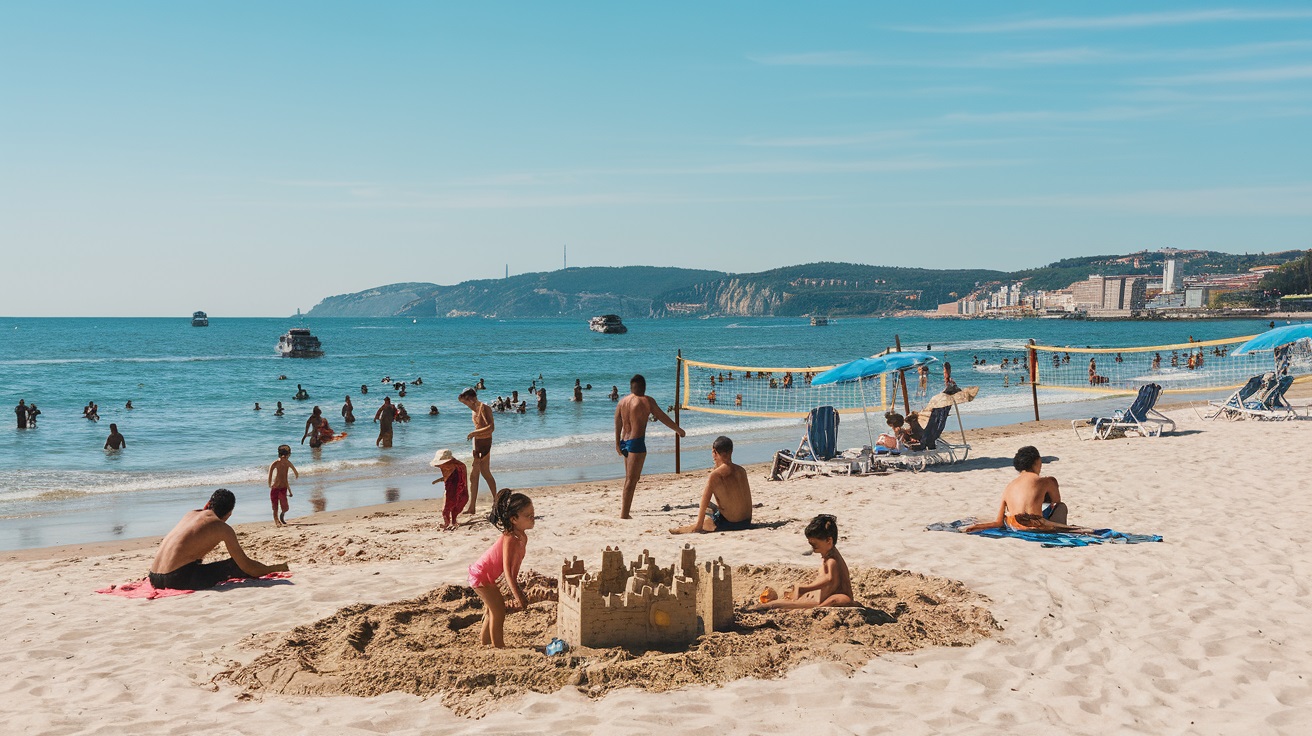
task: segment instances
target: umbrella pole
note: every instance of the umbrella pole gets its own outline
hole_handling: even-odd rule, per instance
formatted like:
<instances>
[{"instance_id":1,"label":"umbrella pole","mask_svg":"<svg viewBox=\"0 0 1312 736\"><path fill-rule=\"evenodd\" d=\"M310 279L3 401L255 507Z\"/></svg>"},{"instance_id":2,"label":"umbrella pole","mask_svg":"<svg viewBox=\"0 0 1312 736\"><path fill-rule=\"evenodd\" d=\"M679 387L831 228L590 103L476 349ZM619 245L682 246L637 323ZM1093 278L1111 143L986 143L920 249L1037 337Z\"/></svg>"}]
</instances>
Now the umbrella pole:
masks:
<instances>
[{"instance_id":1,"label":"umbrella pole","mask_svg":"<svg viewBox=\"0 0 1312 736\"><path fill-rule=\"evenodd\" d=\"M859 390L861 394L863 415L867 429L868 437L873 450L874 443L867 412L866 405L867 404L864 392L864 379L858 379Z\"/></svg>"},{"instance_id":2,"label":"umbrella pole","mask_svg":"<svg viewBox=\"0 0 1312 736\"><path fill-rule=\"evenodd\" d=\"M956 401L954 395L951 396L953 404L954 412L957 416L960 430L962 437L962 442L963 446L968 445L964 429L964 425L961 418L959 410L959 406Z\"/></svg>"}]
</instances>

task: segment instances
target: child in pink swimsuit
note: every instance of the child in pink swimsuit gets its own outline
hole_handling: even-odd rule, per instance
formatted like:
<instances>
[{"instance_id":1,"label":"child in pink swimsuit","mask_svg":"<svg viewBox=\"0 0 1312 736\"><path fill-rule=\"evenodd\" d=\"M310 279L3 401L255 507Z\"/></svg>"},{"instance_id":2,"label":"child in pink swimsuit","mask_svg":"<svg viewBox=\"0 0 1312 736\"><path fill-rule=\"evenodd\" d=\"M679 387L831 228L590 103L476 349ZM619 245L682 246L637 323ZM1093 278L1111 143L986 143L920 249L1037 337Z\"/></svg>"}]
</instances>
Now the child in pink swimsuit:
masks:
<instances>
[{"instance_id":1,"label":"child in pink swimsuit","mask_svg":"<svg viewBox=\"0 0 1312 736\"><path fill-rule=\"evenodd\" d=\"M506 613L522 610L527 606L527 599L518 582L518 573L526 551L527 538L526 531L534 527L534 508L531 500L524 494L503 489L498 493L488 520L495 527L501 529L502 533L479 559L468 568L468 582L482 600L485 610L481 633L481 643L504 649L503 627ZM503 577L514 599L509 605L497 583Z\"/></svg>"}]
</instances>

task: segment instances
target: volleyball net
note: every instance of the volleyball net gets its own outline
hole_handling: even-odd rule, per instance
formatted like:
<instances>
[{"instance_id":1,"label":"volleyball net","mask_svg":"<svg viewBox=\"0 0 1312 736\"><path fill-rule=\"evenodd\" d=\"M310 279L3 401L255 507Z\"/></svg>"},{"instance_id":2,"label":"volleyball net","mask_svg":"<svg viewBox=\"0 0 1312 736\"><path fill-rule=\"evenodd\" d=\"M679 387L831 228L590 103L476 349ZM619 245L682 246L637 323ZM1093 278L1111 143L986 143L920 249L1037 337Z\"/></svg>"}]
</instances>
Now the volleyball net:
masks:
<instances>
[{"instance_id":1,"label":"volleyball net","mask_svg":"<svg viewBox=\"0 0 1312 736\"><path fill-rule=\"evenodd\" d=\"M1038 388L1126 394L1136 392L1140 386L1149 383L1159 384L1165 393L1184 393L1239 388L1255 375L1286 370L1299 381L1312 380L1312 342L1301 340L1282 349L1251 352L1243 355L1232 355L1233 351L1253 336L1216 340L1138 347L1104 348L1086 348L1032 345Z\"/></svg>"},{"instance_id":2,"label":"volleyball net","mask_svg":"<svg viewBox=\"0 0 1312 736\"><path fill-rule=\"evenodd\" d=\"M680 362L681 386L678 399L680 409L715 414L762 417L795 418L806 417L811 410L820 406L832 406L841 413L858 413L864 411L885 411L890 407L897 380L894 374L871 377L865 380L812 386L811 378L833 366L783 367L757 367L726 365L691 360L685 357Z\"/></svg>"}]
</instances>

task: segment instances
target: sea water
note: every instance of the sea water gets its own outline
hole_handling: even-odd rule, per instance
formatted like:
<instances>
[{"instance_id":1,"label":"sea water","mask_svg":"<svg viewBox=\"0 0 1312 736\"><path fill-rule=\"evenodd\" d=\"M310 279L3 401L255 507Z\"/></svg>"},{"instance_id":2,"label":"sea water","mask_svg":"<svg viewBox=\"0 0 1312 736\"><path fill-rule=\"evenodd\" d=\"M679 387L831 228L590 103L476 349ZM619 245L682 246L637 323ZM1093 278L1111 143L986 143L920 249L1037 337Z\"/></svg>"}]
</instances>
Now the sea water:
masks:
<instances>
[{"instance_id":1,"label":"sea water","mask_svg":"<svg viewBox=\"0 0 1312 736\"><path fill-rule=\"evenodd\" d=\"M674 404L676 352L699 361L764 367L836 364L882 351L900 335L903 349L926 349L953 363L958 384L984 387L966 413L969 427L1027 418L1031 394L1015 374L1006 388L996 366L1002 357L1020 358L1027 338L1054 345L1135 346L1223 338L1261 332L1264 321L1131 322L942 320L917 318L839 319L822 328L787 318L629 319L627 335L599 335L579 319L317 319L304 322L322 342L325 356L317 359L282 358L274 348L280 335L301 323L294 319L211 319L208 328L191 327L187 318L44 319L0 317L0 396L5 402L8 427L0 432L0 527L39 528L46 517L174 498L178 490L262 484L279 444L291 444L303 481L327 484L328 508L390 500L396 496L332 498L334 483L353 488L426 472L435 450L446 447L467 458L471 413L455 400L460 391L484 379L483 401L517 392L528 413L497 413L492 469L522 486L590 480L622 474L614 448L612 385L624 394L633 373L646 375L649 393L664 407ZM707 465L709 440L722 433L753 449L743 461L764 459L772 448L797 444L800 421L683 413L685 468ZM413 420L395 425L394 448L379 450L373 416L384 395L404 404ZM314 405L345 438L314 451L299 441ZM672 470L673 437L664 427L652 428L648 470ZM12 408L21 399L37 403L42 413L35 429L17 430ZM0 538L0 548L83 540L27 534L18 541ZM121 453L102 450L110 423L117 423L128 444ZM532 384L548 389L548 410L540 415L528 390ZM344 424L339 410L350 394L357 422ZM580 403L570 402L575 379L591 386ZM100 423L80 416L89 400L100 405ZM409 382L404 399L380 379ZM294 400L298 383L310 393L310 401ZM974 356L988 360L990 366L972 367ZM864 436L839 441L863 445ZM286 416L273 415L280 400Z\"/></svg>"}]
</instances>

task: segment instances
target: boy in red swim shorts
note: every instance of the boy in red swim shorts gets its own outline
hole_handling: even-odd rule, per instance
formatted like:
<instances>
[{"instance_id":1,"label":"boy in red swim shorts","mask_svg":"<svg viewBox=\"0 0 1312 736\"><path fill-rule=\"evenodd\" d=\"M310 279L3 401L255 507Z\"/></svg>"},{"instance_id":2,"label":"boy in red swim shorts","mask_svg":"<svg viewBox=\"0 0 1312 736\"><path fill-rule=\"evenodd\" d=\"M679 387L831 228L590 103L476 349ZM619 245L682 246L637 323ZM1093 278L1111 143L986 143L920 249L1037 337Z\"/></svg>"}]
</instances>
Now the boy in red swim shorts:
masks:
<instances>
[{"instance_id":1,"label":"boy in red swim shorts","mask_svg":"<svg viewBox=\"0 0 1312 736\"><path fill-rule=\"evenodd\" d=\"M288 498L292 496L289 486L288 477L289 468L298 480L299 473L290 461L291 449L289 445L283 444L278 447L278 458L269 466L268 479L272 509L275 526L286 526L285 515L289 508Z\"/></svg>"},{"instance_id":2,"label":"boy in red swim shorts","mask_svg":"<svg viewBox=\"0 0 1312 736\"><path fill-rule=\"evenodd\" d=\"M445 481L445 501L443 511L443 530L454 530L459 526L457 518L468 500L468 473L466 465L454 457L450 449L442 449L437 452L430 464L442 473L442 477L434 480L431 484L436 484L440 481Z\"/></svg>"}]
</instances>

